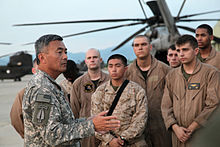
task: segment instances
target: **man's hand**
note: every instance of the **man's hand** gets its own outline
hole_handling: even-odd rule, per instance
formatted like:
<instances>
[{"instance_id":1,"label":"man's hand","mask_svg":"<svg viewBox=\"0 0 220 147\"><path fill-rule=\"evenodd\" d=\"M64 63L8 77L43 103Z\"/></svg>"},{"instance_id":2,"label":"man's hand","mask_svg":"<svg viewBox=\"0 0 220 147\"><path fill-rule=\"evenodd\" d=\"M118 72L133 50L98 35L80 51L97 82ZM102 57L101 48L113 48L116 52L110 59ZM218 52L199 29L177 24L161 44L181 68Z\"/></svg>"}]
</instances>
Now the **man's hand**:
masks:
<instances>
[{"instance_id":1,"label":"man's hand","mask_svg":"<svg viewBox=\"0 0 220 147\"><path fill-rule=\"evenodd\" d=\"M120 139L120 137L116 138L113 138L109 144L110 147L122 147L124 145L124 141Z\"/></svg>"},{"instance_id":2,"label":"man's hand","mask_svg":"<svg viewBox=\"0 0 220 147\"><path fill-rule=\"evenodd\" d=\"M120 121L118 120L111 120L113 119L117 119L117 117L113 116L103 116L108 113L107 112L102 112L100 113L92 119L93 121L93 123L95 127L95 131L103 134L105 131L105 133L109 131L110 130L114 130L120 127Z\"/></svg>"},{"instance_id":3,"label":"man's hand","mask_svg":"<svg viewBox=\"0 0 220 147\"><path fill-rule=\"evenodd\" d=\"M183 143L185 143L190 137L191 131L183 127L181 127L176 124L175 123L172 127L173 130L179 140Z\"/></svg>"}]
</instances>

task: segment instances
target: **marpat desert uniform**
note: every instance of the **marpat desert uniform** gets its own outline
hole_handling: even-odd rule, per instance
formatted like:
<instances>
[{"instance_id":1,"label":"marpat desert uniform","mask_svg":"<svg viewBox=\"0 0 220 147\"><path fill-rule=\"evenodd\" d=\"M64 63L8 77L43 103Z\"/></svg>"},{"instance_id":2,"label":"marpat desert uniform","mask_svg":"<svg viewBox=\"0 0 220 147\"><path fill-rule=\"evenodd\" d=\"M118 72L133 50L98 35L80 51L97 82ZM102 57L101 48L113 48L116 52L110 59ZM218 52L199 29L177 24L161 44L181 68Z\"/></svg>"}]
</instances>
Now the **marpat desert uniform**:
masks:
<instances>
[{"instance_id":1,"label":"marpat desert uniform","mask_svg":"<svg viewBox=\"0 0 220 147\"><path fill-rule=\"evenodd\" d=\"M117 116L117 118L121 123L121 127L118 129L114 131L114 135L123 137L127 142L128 140L128 145L126 146L133 147L145 147L147 146L145 140L143 132L144 132L146 123L147 121L147 97L146 97L144 89L139 85L131 81L130 81L126 87L125 88L114 110L112 115ZM95 92L92 96L92 107L91 111L92 115L96 114L102 111L108 111L114 99L119 88L115 91L111 85L109 81L99 86ZM96 133L96 137L101 140L101 145L100 143L99 147L108 147L110 142L114 137L113 135L109 133L102 135Z\"/></svg>"}]
</instances>

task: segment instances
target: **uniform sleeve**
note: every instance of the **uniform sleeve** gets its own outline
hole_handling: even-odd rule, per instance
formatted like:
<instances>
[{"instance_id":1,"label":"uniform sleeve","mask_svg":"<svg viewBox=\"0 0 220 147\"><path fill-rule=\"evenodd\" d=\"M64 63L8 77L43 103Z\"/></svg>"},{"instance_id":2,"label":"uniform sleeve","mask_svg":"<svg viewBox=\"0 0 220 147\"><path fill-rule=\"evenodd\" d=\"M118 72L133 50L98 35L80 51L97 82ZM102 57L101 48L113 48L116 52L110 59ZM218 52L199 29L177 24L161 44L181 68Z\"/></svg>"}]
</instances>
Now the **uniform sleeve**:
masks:
<instances>
[{"instance_id":1,"label":"uniform sleeve","mask_svg":"<svg viewBox=\"0 0 220 147\"><path fill-rule=\"evenodd\" d=\"M40 130L40 134L46 143L51 146L71 144L77 141L82 138L88 137L92 135L94 135L95 129L94 131L94 126L92 120L77 119L71 118L72 112L71 114L71 110L66 114L62 114L61 107L68 108L66 109L70 108L67 103L61 104L57 101L55 95L48 90L43 89L45 90L43 91L38 90L35 94L31 94L30 96L32 100L31 110L24 108L25 113L31 113L33 126L36 130ZM65 120L62 118L69 118L69 120ZM66 117L63 116L66 115Z\"/></svg>"},{"instance_id":2,"label":"uniform sleeve","mask_svg":"<svg viewBox=\"0 0 220 147\"><path fill-rule=\"evenodd\" d=\"M80 92L79 94L80 90L79 87L80 87L78 83L79 83L77 79L73 84L72 89L71 87L70 98L70 105L75 118L79 118L79 114L81 106L80 97Z\"/></svg>"},{"instance_id":3,"label":"uniform sleeve","mask_svg":"<svg viewBox=\"0 0 220 147\"><path fill-rule=\"evenodd\" d=\"M142 89L137 93L136 98L136 111L133 115L131 119L131 123L129 127L124 131L121 133L121 137L125 138L128 142L129 142L136 138L140 137L143 133L144 132L147 121L148 113L147 102L148 104L147 98L145 94L145 93L144 89Z\"/></svg>"},{"instance_id":4,"label":"uniform sleeve","mask_svg":"<svg viewBox=\"0 0 220 147\"><path fill-rule=\"evenodd\" d=\"M166 82L164 92L162 99L161 106L162 115L164 120L165 125L168 131L168 128L169 130L172 125L177 123L177 120L175 118L173 108L173 103L171 91L169 89L169 82L167 76L166 78Z\"/></svg>"},{"instance_id":5,"label":"uniform sleeve","mask_svg":"<svg viewBox=\"0 0 220 147\"><path fill-rule=\"evenodd\" d=\"M206 123L209 117L218 106L219 105L220 95L220 76L219 72L215 71L212 75L211 74L208 78L207 95L205 101L205 105L203 110L202 111L194 120L195 121L200 125L204 126Z\"/></svg>"},{"instance_id":6,"label":"uniform sleeve","mask_svg":"<svg viewBox=\"0 0 220 147\"><path fill-rule=\"evenodd\" d=\"M100 87L98 87L98 89L92 94L91 101L91 116L94 115L96 115L101 112L104 111L102 100L104 96L104 89ZM96 132L95 135L95 137L102 141L102 143L104 146L108 146L106 145L110 143L109 142L114 138L110 133L103 134L100 134Z\"/></svg>"},{"instance_id":7,"label":"uniform sleeve","mask_svg":"<svg viewBox=\"0 0 220 147\"><path fill-rule=\"evenodd\" d=\"M10 114L11 123L12 125L15 129L20 135L23 139L24 137L24 126L23 122L22 107L22 101L24 93L24 90L26 89L22 89L17 95L12 106Z\"/></svg>"}]
</instances>

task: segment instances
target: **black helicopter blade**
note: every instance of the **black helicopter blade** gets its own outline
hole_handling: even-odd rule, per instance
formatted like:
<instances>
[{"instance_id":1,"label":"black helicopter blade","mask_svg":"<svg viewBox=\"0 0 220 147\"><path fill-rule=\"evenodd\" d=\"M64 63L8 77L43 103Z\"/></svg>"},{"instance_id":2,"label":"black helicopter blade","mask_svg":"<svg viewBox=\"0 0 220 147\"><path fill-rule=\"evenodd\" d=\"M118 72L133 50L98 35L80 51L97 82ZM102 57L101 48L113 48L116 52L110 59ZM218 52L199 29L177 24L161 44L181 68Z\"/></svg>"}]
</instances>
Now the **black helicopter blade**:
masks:
<instances>
[{"instance_id":1,"label":"black helicopter blade","mask_svg":"<svg viewBox=\"0 0 220 147\"><path fill-rule=\"evenodd\" d=\"M186 1L187 0L184 0L177 15L177 18L179 18L181 12Z\"/></svg>"},{"instance_id":2,"label":"black helicopter blade","mask_svg":"<svg viewBox=\"0 0 220 147\"><path fill-rule=\"evenodd\" d=\"M180 22L185 22L198 21L220 21L220 19L181 19L177 21Z\"/></svg>"},{"instance_id":3,"label":"black helicopter blade","mask_svg":"<svg viewBox=\"0 0 220 147\"><path fill-rule=\"evenodd\" d=\"M110 51L114 51L118 49L129 41L134 37L139 34L145 31L146 28L150 26L146 26L142 28L130 36L125 40L113 49Z\"/></svg>"},{"instance_id":4,"label":"black helicopter blade","mask_svg":"<svg viewBox=\"0 0 220 147\"><path fill-rule=\"evenodd\" d=\"M145 22L140 22L136 23L132 23L120 25L109 27L98 29L87 31L73 34L61 36L64 38L73 37L74 36L86 34L96 32L103 31L107 30L114 29L122 27L132 26L135 25L142 24ZM30 45L35 43L36 42L32 42L23 44L24 45Z\"/></svg>"},{"instance_id":5,"label":"black helicopter blade","mask_svg":"<svg viewBox=\"0 0 220 147\"><path fill-rule=\"evenodd\" d=\"M139 18L140 19L108 19L92 20L84 20L72 21L68 21L52 22L34 23L20 24L16 24L12 26L26 26L41 25L46 25L59 24L63 24L78 23L98 23L113 22L117 22L132 21L144 21L147 19L143 19Z\"/></svg>"},{"instance_id":6,"label":"black helicopter blade","mask_svg":"<svg viewBox=\"0 0 220 147\"><path fill-rule=\"evenodd\" d=\"M131 26L145 23L143 22L140 22L136 23L132 23L120 25L109 27L98 29L87 31L74 34L73 34L62 36L64 38L75 36L85 34L91 33L95 32L108 30L112 29L116 29L117 28Z\"/></svg>"},{"instance_id":7,"label":"black helicopter blade","mask_svg":"<svg viewBox=\"0 0 220 147\"><path fill-rule=\"evenodd\" d=\"M142 4L140 0L138 0L141 7L143 13L146 19L147 19L147 16L145 12Z\"/></svg>"},{"instance_id":8,"label":"black helicopter blade","mask_svg":"<svg viewBox=\"0 0 220 147\"><path fill-rule=\"evenodd\" d=\"M197 13L189 15L184 15L177 18L178 19L186 18L200 15L204 15L207 14L220 12L220 10L216 10L214 11L210 11L199 13Z\"/></svg>"},{"instance_id":9,"label":"black helicopter blade","mask_svg":"<svg viewBox=\"0 0 220 147\"><path fill-rule=\"evenodd\" d=\"M190 27L177 25L177 27L188 31L194 33L195 33L195 29Z\"/></svg>"},{"instance_id":10,"label":"black helicopter blade","mask_svg":"<svg viewBox=\"0 0 220 147\"><path fill-rule=\"evenodd\" d=\"M0 42L0 45L12 45L12 43Z\"/></svg>"},{"instance_id":11,"label":"black helicopter blade","mask_svg":"<svg viewBox=\"0 0 220 147\"><path fill-rule=\"evenodd\" d=\"M177 27L188 31L194 33L195 33L196 29L185 26L176 25L178 26ZM216 36L213 35L213 40L218 43L220 43L220 38Z\"/></svg>"}]
</instances>

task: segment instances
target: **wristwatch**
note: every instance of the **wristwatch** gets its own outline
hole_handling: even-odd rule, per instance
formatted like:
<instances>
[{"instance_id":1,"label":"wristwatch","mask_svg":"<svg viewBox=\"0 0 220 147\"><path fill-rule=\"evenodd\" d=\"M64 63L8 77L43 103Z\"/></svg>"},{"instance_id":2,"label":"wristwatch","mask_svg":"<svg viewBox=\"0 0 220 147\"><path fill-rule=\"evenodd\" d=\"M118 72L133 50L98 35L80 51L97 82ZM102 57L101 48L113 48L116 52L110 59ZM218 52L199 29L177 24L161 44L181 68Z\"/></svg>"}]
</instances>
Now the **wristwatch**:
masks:
<instances>
[{"instance_id":1,"label":"wristwatch","mask_svg":"<svg viewBox=\"0 0 220 147\"><path fill-rule=\"evenodd\" d=\"M121 140L125 141L124 142L124 144L127 144L128 143L126 139L124 137L120 136Z\"/></svg>"}]
</instances>

